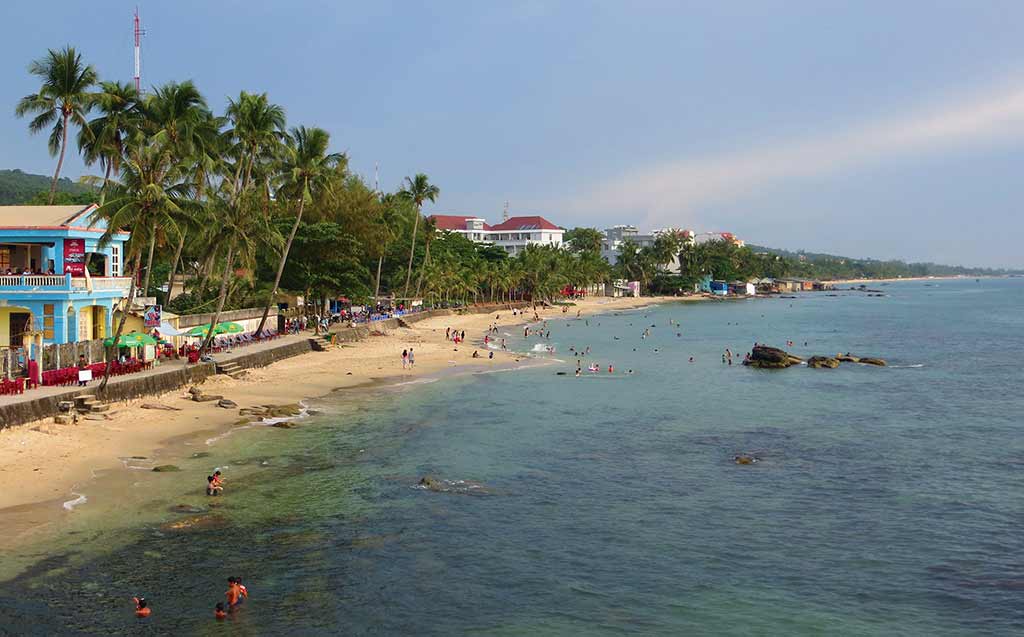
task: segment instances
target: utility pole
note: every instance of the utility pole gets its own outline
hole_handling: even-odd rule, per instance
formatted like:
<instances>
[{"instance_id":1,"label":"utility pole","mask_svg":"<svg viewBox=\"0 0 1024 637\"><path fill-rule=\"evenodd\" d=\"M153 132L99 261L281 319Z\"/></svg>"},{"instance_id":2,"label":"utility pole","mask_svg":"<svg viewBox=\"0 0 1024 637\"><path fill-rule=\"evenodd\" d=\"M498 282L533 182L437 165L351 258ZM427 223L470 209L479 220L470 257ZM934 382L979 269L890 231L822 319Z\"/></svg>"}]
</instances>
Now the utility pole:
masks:
<instances>
[{"instance_id":1,"label":"utility pole","mask_svg":"<svg viewBox=\"0 0 1024 637\"><path fill-rule=\"evenodd\" d=\"M134 81L137 94L141 95L141 65L140 52L141 36L145 33L140 27L140 20L137 6L134 15Z\"/></svg>"}]
</instances>

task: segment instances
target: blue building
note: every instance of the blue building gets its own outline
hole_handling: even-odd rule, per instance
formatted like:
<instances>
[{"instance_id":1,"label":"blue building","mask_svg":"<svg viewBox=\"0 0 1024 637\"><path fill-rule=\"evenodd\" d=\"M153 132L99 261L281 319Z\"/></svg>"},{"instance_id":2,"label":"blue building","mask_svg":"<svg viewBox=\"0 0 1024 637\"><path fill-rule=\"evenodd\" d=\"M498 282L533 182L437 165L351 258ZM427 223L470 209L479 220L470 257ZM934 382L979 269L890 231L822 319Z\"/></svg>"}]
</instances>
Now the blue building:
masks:
<instances>
[{"instance_id":1,"label":"blue building","mask_svg":"<svg viewBox=\"0 0 1024 637\"><path fill-rule=\"evenodd\" d=\"M45 344L65 343L104 338L111 333L111 322L114 308L128 293L131 278L122 276L124 245L130 235L125 232L116 233L107 245L100 246L100 239L106 228L104 222L98 221L92 226L96 205L74 206L0 206L0 350L28 348L34 336Z\"/></svg>"}]
</instances>

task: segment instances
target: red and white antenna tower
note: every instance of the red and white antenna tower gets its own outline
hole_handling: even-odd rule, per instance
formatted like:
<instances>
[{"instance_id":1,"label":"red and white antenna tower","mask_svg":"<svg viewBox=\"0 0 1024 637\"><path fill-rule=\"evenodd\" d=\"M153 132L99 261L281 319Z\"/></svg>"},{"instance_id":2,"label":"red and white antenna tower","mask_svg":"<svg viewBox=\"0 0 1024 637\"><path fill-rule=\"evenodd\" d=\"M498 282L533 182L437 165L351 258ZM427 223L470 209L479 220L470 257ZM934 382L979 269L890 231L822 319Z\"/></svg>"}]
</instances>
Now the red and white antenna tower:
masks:
<instances>
[{"instance_id":1,"label":"red and white antenna tower","mask_svg":"<svg viewBox=\"0 0 1024 637\"><path fill-rule=\"evenodd\" d=\"M141 74L140 51L140 46L141 36L145 33L140 27L140 20L137 6L134 15L134 80L137 93L141 94Z\"/></svg>"}]
</instances>

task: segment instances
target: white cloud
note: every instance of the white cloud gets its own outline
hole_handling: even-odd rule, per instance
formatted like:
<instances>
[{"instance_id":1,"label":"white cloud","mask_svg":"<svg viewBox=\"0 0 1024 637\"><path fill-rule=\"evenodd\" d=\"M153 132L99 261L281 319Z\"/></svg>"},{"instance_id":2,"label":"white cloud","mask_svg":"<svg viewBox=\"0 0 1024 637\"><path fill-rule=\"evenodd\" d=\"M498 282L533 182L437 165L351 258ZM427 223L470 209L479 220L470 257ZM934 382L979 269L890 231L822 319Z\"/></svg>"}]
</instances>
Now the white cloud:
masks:
<instances>
[{"instance_id":1,"label":"white cloud","mask_svg":"<svg viewBox=\"0 0 1024 637\"><path fill-rule=\"evenodd\" d=\"M625 212L642 211L647 217L636 220L646 227L680 224L691 219L697 207L710 202L734 199L747 195L760 186L789 179L811 177L833 173L847 167L881 161L890 156L1010 139L1024 135L1024 88L990 92L973 100L923 109L892 118L868 123L813 138L789 140L707 157L694 157L650 165L584 191L580 194L548 207L597 217L620 216Z\"/></svg>"}]
</instances>

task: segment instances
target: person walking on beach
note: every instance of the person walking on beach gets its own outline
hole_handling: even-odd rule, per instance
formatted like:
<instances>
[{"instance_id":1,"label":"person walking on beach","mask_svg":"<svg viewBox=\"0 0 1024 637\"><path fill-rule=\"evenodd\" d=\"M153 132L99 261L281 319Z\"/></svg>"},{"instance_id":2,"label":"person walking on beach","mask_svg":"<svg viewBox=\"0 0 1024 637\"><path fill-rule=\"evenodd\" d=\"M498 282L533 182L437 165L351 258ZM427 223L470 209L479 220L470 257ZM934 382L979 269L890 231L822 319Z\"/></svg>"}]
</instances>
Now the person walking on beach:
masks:
<instances>
[{"instance_id":1,"label":"person walking on beach","mask_svg":"<svg viewBox=\"0 0 1024 637\"><path fill-rule=\"evenodd\" d=\"M407 370L408 366L408 361L409 357L408 350L403 349L402 356L402 368Z\"/></svg>"},{"instance_id":2,"label":"person walking on beach","mask_svg":"<svg viewBox=\"0 0 1024 637\"><path fill-rule=\"evenodd\" d=\"M410 347L409 350L408 359L408 363L410 368L414 368L415 364L415 360L414 355L413 348Z\"/></svg>"}]
</instances>

